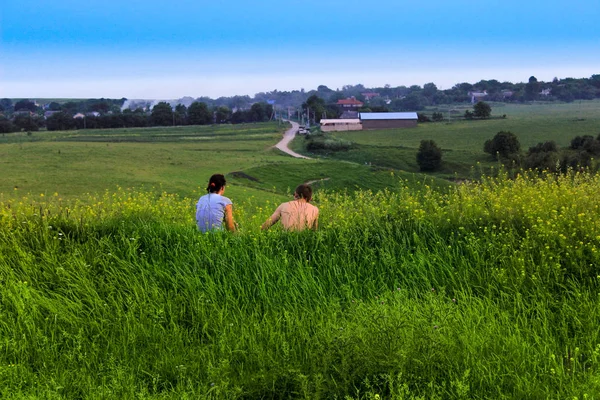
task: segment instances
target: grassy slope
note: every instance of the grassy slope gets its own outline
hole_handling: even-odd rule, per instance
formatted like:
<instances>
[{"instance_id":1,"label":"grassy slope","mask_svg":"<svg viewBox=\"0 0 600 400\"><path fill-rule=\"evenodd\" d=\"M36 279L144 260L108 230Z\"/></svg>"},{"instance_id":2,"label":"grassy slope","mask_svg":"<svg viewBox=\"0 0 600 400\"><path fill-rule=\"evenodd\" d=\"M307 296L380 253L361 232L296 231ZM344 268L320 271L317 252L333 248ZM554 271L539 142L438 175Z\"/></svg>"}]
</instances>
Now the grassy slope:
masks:
<instances>
[{"instance_id":1,"label":"grassy slope","mask_svg":"<svg viewBox=\"0 0 600 400\"><path fill-rule=\"evenodd\" d=\"M4 144L0 145L0 157L4 173L0 175L0 192L10 194L16 186L20 193L51 194L57 191L61 196L72 197L88 192L94 193L117 187L157 187L186 196L202 191L209 176L218 172L224 173L280 159L277 154L268 149L278 139L280 130L277 124L261 124L223 127L147 128L120 130L109 130L62 132L39 132L30 137L6 137Z\"/></svg>"},{"instance_id":2,"label":"grassy slope","mask_svg":"<svg viewBox=\"0 0 600 400\"><path fill-rule=\"evenodd\" d=\"M600 365L598 287L600 208L598 176L581 174L558 178L501 180L457 187L457 191L442 195L426 188L383 193L325 194L321 200L321 224L318 232L259 232L252 213L242 209L240 234L197 234L187 204L176 198L126 190L96 199L97 207L59 202L55 197L9 203L0 208L0 345L0 398L274 399L279 398L327 399L338 398L476 399L598 398ZM269 213L263 209L258 216L261 222Z\"/></svg>"}]
</instances>

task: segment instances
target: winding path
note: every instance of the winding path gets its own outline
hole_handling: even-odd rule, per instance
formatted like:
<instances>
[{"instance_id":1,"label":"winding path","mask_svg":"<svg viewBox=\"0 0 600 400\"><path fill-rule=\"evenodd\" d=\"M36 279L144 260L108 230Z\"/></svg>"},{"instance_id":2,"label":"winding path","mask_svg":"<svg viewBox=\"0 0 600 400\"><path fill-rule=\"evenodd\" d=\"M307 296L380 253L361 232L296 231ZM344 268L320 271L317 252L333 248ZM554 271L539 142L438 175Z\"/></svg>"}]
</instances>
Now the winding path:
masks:
<instances>
[{"instance_id":1,"label":"winding path","mask_svg":"<svg viewBox=\"0 0 600 400\"><path fill-rule=\"evenodd\" d=\"M285 132L283 137L280 142L275 145L276 148L292 156L297 158L310 159L310 157L305 156L295 152L288 148L288 144L292 141L299 129L299 124L295 122L291 121L286 121L291 123L292 127Z\"/></svg>"}]
</instances>

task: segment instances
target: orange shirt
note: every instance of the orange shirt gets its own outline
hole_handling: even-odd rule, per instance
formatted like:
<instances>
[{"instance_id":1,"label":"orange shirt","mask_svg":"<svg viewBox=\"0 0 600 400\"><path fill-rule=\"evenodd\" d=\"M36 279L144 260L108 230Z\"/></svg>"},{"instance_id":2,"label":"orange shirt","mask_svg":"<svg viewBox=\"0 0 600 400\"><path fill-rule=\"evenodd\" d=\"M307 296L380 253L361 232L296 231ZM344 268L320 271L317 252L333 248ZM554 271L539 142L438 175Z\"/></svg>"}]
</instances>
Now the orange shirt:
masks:
<instances>
[{"instance_id":1,"label":"orange shirt","mask_svg":"<svg viewBox=\"0 0 600 400\"><path fill-rule=\"evenodd\" d=\"M288 202L283 203L278 207L270 218L271 225L280 220L284 229L288 230L297 231L302 230L307 228L316 230L319 212L318 208L304 201L298 200Z\"/></svg>"}]
</instances>

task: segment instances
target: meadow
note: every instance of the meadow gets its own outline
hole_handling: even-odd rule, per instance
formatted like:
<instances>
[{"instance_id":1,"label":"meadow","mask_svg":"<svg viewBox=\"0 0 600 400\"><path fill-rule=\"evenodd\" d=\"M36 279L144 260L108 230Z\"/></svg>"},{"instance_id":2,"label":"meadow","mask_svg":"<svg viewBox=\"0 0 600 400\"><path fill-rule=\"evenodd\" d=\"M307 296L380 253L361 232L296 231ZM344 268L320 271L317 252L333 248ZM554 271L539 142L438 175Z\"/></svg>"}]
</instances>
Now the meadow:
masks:
<instances>
[{"instance_id":1,"label":"meadow","mask_svg":"<svg viewBox=\"0 0 600 400\"><path fill-rule=\"evenodd\" d=\"M574 170L565 175L522 173L510 177L503 171L458 185L441 179L373 164L355 163L333 159L294 160L271 148L285 127L273 123L242 126L166 128L147 130L41 133L2 138L0 188L0 394L1 398L274 399L600 399L600 270L600 175ZM210 173L226 171L239 232L200 234L195 228L192 208ZM299 181L316 181L315 203L321 211L319 231L291 233L276 228L262 233L258 227ZM391 132L378 131L364 144L385 147ZM522 122L534 117L524 112Z\"/></svg>"},{"instance_id":2,"label":"meadow","mask_svg":"<svg viewBox=\"0 0 600 400\"><path fill-rule=\"evenodd\" d=\"M596 398L600 390L599 284L600 176L574 172L567 176L522 176L512 181L502 177L457 187L444 195L424 184L418 191L401 185L395 190L341 194L321 192L316 200L322 212L318 232L290 233L279 231L259 232L258 227L275 205L267 204L235 209L241 228L237 234L199 234L194 227L190 199L127 189L66 203L55 196L2 202L0 238L1 259L0 392L3 398L345 398L349 399L472 398Z\"/></svg>"},{"instance_id":3,"label":"meadow","mask_svg":"<svg viewBox=\"0 0 600 400\"><path fill-rule=\"evenodd\" d=\"M400 169L405 171L418 172L418 167L415 158L421 140L433 140L443 149L443 161L442 170L435 175L442 177L449 177L456 175L462 178L470 178L474 164L487 168L498 163L490 155L483 152L484 143L500 131L509 131L515 134L519 139L522 151L526 152L529 147L548 141L554 141L560 147L568 147L572 139L577 136L590 135L596 137L600 132L600 100L569 103L552 103L516 104L490 103L492 107L492 119L484 120L455 120L455 115L463 115L468 106L442 108L442 107L431 108L424 112L427 116L434 112L440 112L449 119L441 122L420 124L415 129L390 129L371 131L337 132L333 136L352 143L351 149L347 151L331 152L319 155L338 160L345 160L363 164L368 163L388 168ZM295 150L301 151L303 147L302 141L297 141ZM458 114L450 114L452 109Z\"/></svg>"}]
</instances>

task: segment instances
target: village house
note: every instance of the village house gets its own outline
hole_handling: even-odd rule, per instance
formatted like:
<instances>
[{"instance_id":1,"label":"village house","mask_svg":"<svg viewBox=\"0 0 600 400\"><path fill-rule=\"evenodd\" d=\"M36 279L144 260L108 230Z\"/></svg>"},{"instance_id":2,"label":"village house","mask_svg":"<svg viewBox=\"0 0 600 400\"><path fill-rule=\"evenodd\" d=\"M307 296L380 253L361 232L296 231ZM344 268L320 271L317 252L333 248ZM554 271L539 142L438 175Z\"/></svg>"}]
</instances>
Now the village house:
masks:
<instances>
[{"instance_id":1,"label":"village house","mask_svg":"<svg viewBox=\"0 0 600 400\"><path fill-rule=\"evenodd\" d=\"M472 91L467 94L471 97L471 103L474 104L478 102L484 100L482 99L488 95L488 94L486 90L485 90L482 92Z\"/></svg>"},{"instance_id":2,"label":"village house","mask_svg":"<svg viewBox=\"0 0 600 400\"><path fill-rule=\"evenodd\" d=\"M342 99L338 100L336 104L340 109L342 112L347 111L356 111L363 106L363 102L359 101L354 97L350 97L352 98Z\"/></svg>"}]
</instances>

